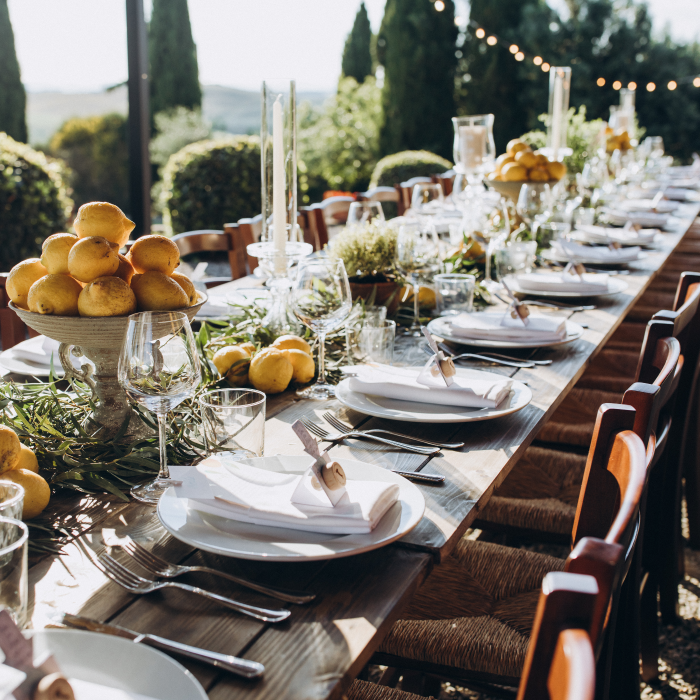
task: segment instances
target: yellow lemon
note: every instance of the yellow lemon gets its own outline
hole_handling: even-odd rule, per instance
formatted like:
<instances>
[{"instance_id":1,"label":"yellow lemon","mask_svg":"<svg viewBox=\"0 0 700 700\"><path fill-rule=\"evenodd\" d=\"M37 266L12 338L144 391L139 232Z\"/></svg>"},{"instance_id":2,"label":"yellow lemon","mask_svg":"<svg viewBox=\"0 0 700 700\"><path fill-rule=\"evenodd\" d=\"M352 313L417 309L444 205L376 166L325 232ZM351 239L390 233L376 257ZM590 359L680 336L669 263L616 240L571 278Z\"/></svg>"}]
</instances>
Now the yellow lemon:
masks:
<instances>
[{"instance_id":1,"label":"yellow lemon","mask_svg":"<svg viewBox=\"0 0 700 700\"><path fill-rule=\"evenodd\" d=\"M21 444L19 459L14 469L22 469L37 473L39 470L39 465L35 454L27 445Z\"/></svg>"},{"instance_id":2,"label":"yellow lemon","mask_svg":"<svg viewBox=\"0 0 700 700\"><path fill-rule=\"evenodd\" d=\"M500 155L496 160L496 170L500 172L500 171L504 165L510 162L515 162L514 157L507 153Z\"/></svg>"},{"instance_id":3,"label":"yellow lemon","mask_svg":"<svg viewBox=\"0 0 700 700\"><path fill-rule=\"evenodd\" d=\"M520 139L512 139L507 145L506 150L508 154L514 157L518 152L524 150L529 149L529 146L525 142Z\"/></svg>"},{"instance_id":4,"label":"yellow lemon","mask_svg":"<svg viewBox=\"0 0 700 700\"><path fill-rule=\"evenodd\" d=\"M18 306L28 310L28 292L32 285L38 280L48 274L48 270L46 269L38 258L30 258L19 263L11 269L6 281L6 291L11 300Z\"/></svg>"},{"instance_id":5,"label":"yellow lemon","mask_svg":"<svg viewBox=\"0 0 700 700\"><path fill-rule=\"evenodd\" d=\"M222 377L226 376L227 380L235 386L244 386L248 380L248 374L250 363L250 355L246 350L240 346L228 346L218 350L211 359Z\"/></svg>"},{"instance_id":6,"label":"yellow lemon","mask_svg":"<svg viewBox=\"0 0 700 700\"><path fill-rule=\"evenodd\" d=\"M272 347L279 349L297 349L311 355L312 351L311 347L307 341L295 335L284 335L279 337L272 343Z\"/></svg>"},{"instance_id":7,"label":"yellow lemon","mask_svg":"<svg viewBox=\"0 0 700 700\"><path fill-rule=\"evenodd\" d=\"M131 287L136 297L138 309L142 311L162 311L182 309L189 306L189 301L186 293L178 283L163 273L155 271L149 271L142 274L137 274L132 278Z\"/></svg>"},{"instance_id":8,"label":"yellow lemon","mask_svg":"<svg viewBox=\"0 0 700 700\"><path fill-rule=\"evenodd\" d=\"M18 484L23 487L25 492L22 519L25 520L31 519L39 515L45 508L48 504L50 499L50 488L45 479L32 471L25 469L16 469L3 474L2 478Z\"/></svg>"},{"instance_id":9,"label":"yellow lemon","mask_svg":"<svg viewBox=\"0 0 700 700\"><path fill-rule=\"evenodd\" d=\"M292 381L302 384L306 384L312 380L315 374L315 363L312 357L302 350L294 349L285 349L280 350L292 365L293 369Z\"/></svg>"},{"instance_id":10,"label":"yellow lemon","mask_svg":"<svg viewBox=\"0 0 700 700\"><path fill-rule=\"evenodd\" d=\"M517 152L515 158L515 162L518 163L526 168L534 168L537 164L538 158L533 152L529 150L524 150Z\"/></svg>"},{"instance_id":11,"label":"yellow lemon","mask_svg":"<svg viewBox=\"0 0 700 700\"><path fill-rule=\"evenodd\" d=\"M68 275L59 274L45 276L33 284L29 291L28 298L29 311L37 313L61 316L79 316L78 299L82 289L81 284Z\"/></svg>"},{"instance_id":12,"label":"yellow lemon","mask_svg":"<svg viewBox=\"0 0 700 700\"><path fill-rule=\"evenodd\" d=\"M190 278L183 274L177 273L172 273L171 278L179 284L188 296L190 306L196 303L198 298L197 292Z\"/></svg>"},{"instance_id":13,"label":"yellow lemon","mask_svg":"<svg viewBox=\"0 0 700 700\"><path fill-rule=\"evenodd\" d=\"M136 273L144 273L148 271L157 271L170 276L179 264L180 256L178 247L170 238L160 235L146 235L136 240L129 252L129 256Z\"/></svg>"},{"instance_id":14,"label":"yellow lemon","mask_svg":"<svg viewBox=\"0 0 700 700\"><path fill-rule=\"evenodd\" d=\"M119 266L114 274L114 276L124 280L128 284L130 284L135 271L129 259L120 253L118 254L119 262Z\"/></svg>"},{"instance_id":15,"label":"yellow lemon","mask_svg":"<svg viewBox=\"0 0 700 700\"><path fill-rule=\"evenodd\" d=\"M501 172L504 181L523 181L527 179L528 170L525 167L517 163L508 163L503 168Z\"/></svg>"},{"instance_id":16,"label":"yellow lemon","mask_svg":"<svg viewBox=\"0 0 700 700\"><path fill-rule=\"evenodd\" d=\"M256 354L250 362L249 379L254 388L269 394L280 393L286 389L293 377L293 365L278 348L269 347Z\"/></svg>"},{"instance_id":17,"label":"yellow lemon","mask_svg":"<svg viewBox=\"0 0 700 700\"><path fill-rule=\"evenodd\" d=\"M16 433L9 426L0 425L0 473L16 468L20 458L20 454L22 446Z\"/></svg>"},{"instance_id":18,"label":"yellow lemon","mask_svg":"<svg viewBox=\"0 0 700 700\"><path fill-rule=\"evenodd\" d=\"M104 238L118 250L126 244L129 238L129 234L134 230L135 223L129 220L117 206L106 202L91 202L82 205L79 209L74 222L74 226L79 238L85 238L98 236Z\"/></svg>"},{"instance_id":19,"label":"yellow lemon","mask_svg":"<svg viewBox=\"0 0 700 700\"><path fill-rule=\"evenodd\" d=\"M545 168L536 167L529 170L528 175L528 179L533 182L545 182L549 181L550 177L548 170Z\"/></svg>"},{"instance_id":20,"label":"yellow lemon","mask_svg":"<svg viewBox=\"0 0 700 700\"><path fill-rule=\"evenodd\" d=\"M257 348L255 344L251 342L245 342L247 343L243 343L238 346L239 347L245 350L250 355L248 356L252 356L254 352L256 352Z\"/></svg>"},{"instance_id":21,"label":"yellow lemon","mask_svg":"<svg viewBox=\"0 0 700 700\"><path fill-rule=\"evenodd\" d=\"M79 239L71 249L68 258L68 270L71 275L78 280L85 283L91 282L99 277L114 275L118 270L120 262L117 250L112 247L107 239L98 235Z\"/></svg>"},{"instance_id":22,"label":"yellow lemon","mask_svg":"<svg viewBox=\"0 0 700 700\"><path fill-rule=\"evenodd\" d=\"M547 168L550 178L558 181L562 179L566 174L566 167L564 163L556 161L554 161L547 164Z\"/></svg>"},{"instance_id":23,"label":"yellow lemon","mask_svg":"<svg viewBox=\"0 0 700 700\"><path fill-rule=\"evenodd\" d=\"M124 316L136 312L136 298L130 286L122 279L118 277L101 277L83 287L78 299L78 308L80 316L99 317Z\"/></svg>"},{"instance_id":24,"label":"yellow lemon","mask_svg":"<svg viewBox=\"0 0 700 700\"><path fill-rule=\"evenodd\" d=\"M68 256L73 246L78 240L76 236L66 233L60 233L49 236L42 245L42 251L41 262L47 270L49 274L69 274L68 267Z\"/></svg>"}]
</instances>

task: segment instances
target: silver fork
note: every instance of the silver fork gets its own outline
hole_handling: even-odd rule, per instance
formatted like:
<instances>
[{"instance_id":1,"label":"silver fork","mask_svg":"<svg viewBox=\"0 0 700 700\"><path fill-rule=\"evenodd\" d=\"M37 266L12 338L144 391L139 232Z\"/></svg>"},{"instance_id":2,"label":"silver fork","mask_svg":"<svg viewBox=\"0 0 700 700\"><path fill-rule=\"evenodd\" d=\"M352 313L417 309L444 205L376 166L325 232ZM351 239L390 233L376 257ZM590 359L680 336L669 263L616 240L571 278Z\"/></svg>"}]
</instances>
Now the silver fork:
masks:
<instances>
[{"instance_id":1,"label":"silver fork","mask_svg":"<svg viewBox=\"0 0 700 700\"><path fill-rule=\"evenodd\" d=\"M553 360L536 360L532 359L520 360L516 358L495 353L490 353L487 355L472 355L472 356L481 358L483 357L495 362L497 357L500 360L511 362L518 362L527 363L533 365L546 366L552 364ZM457 353L444 343L438 343L438 347L449 356L455 356ZM466 353L459 356L462 357L470 354Z\"/></svg>"},{"instance_id":2,"label":"silver fork","mask_svg":"<svg viewBox=\"0 0 700 700\"><path fill-rule=\"evenodd\" d=\"M310 432L325 441L336 442L341 441L347 438L360 438L364 437L378 442L424 455L433 455L441 450L437 447L422 447L414 445L410 445L372 435L363 434L362 431L352 431L335 434L330 433L324 429L308 420L302 418L301 422Z\"/></svg>"},{"instance_id":3,"label":"silver fork","mask_svg":"<svg viewBox=\"0 0 700 700\"><path fill-rule=\"evenodd\" d=\"M442 344L438 343L438 347L453 360L470 358L478 361L491 363L497 365L518 368L531 368L535 367L535 363L529 360L503 359L498 359L494 356L483 355L472 353L466 353L456 354L453 350L449 350ZM426 354L433 355L433 352L427 344L421 347Z\"/></svg>"},{"instance_id":4,"label":"silver fork","mask_svg":"<svg viewBox=\"0 0 700 700\"><path fill-rule=\"evenodd\" d=\"M356 430L351 426L344 423L331 413L326 411L322 416L330 425L342 432L350 432L352 431L366 435L372 435L378 433L382 433L401 438L412 440L434 446L447 449L458 449L464 446L464 442L452 443L443 443L431 441L426 439L381 429Z\"/></svg>"},{"instance_id":5,"label":"silver fork","mask_svg":"<svg viewBox=\"0 0 700 700\"><path fill-rule=\"evenodd\" d=\"M315 594L298 594L265 586L206 566L189 566L173 564L163 559L131 539L120 547L143 568L153 574L166 578L173 578L187 573L198 572L213 574L266 595L291 603L300 604L308 603L316 598Z\"/></svg>"},{"instance_id":6,"label":"silver fork","mask_svg":"<svg viewBox=\"0 0 700 700\"><path fill-rule=\"evenodd\" d=\"M140 577L122 565L109 555L102 553L94 562L108 578L134 594L145 594L165 588L175 588L191 592L235 610L241 613L265 622L280 622L288 618L291 614L289 610L281 609L266 609L241 603L200 588L176 582L160 582Z\"/></svg>"},{"instance_id":7,"label":"silver fork","mask_svg":"<svg viewBox=\"0 0 700 700\"><path fill-rule=\"evenodd\" d=\"M572 305L553 303L537 300L528 299L524 303L531 306L536 306L546 308L550 308L558 310L564 310L572 312L591 310L598 308L594 305Z\"/></svg>"}]
</instances>

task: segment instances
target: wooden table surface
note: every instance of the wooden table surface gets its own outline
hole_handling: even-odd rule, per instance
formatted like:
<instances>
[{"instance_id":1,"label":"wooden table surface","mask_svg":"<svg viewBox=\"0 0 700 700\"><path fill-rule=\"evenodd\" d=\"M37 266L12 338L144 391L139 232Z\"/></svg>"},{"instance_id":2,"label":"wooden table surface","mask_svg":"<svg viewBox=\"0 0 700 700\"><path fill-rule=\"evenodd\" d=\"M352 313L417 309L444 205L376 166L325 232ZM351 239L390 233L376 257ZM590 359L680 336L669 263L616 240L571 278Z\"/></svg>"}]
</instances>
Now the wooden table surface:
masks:
<instances>
[{"instance_id":1,"label":"wooden table surface","mask_svg":"<svg viewBox=\"0 0 700 700\"><path fill-rule=\"evenodd\" d=\"M212 700L261 698L283 700L339 698L375 650L433 564L449 553L542 427L663 266L700 210L695 205L685 207L687 218L683 232L664 234L663 243L631 266L632 274L619 277L630 285L624 293L596 299L597 309L568 315L574 321L588 325L582 338L567 345L529 352L536 359L553 359L553 364L532 369L496 370L528 383L533 392L532 404L518 413L492 421L445 425L405 424L379 420L348 411L336 401L318 402L297 400L292 392L269 398L264 454L302 454L301 446L290 428L294 421L303 416L319 422L327 409L358 426L391 428L443 441L462 440L466 446L458 451L446 450L431 459L356 440L332 448L331 455L349 457L383 466L445 474L444 485L418 484L426 499L426 513L420 525L398 543L367 554L326 562L286 564L225 559L197 551L168 535L160 525L153 507L135 503L126 504L108 496L55 498L56 524L70 531L62 556L40 558L30 569L31 626L38 628L50 624L52 614L60 610L122 625L138 631L156 633L178 641L262 662L267 667L264 678L250 682L180 658L201 682ZM127 535L175 563L205 563L267 583L313 591L318 598L307 606L291 606L293 616L280 625L263 624L181 591L171 590L135 597L104 577L90 561L95 554L115 546ZM270 599L200 573L190 581L250 603L273 607ZM212 290L221 295L246 285L240 280ZM120 560L125 558L117 546L110 552Z\"/></svg>"}]
</instances>

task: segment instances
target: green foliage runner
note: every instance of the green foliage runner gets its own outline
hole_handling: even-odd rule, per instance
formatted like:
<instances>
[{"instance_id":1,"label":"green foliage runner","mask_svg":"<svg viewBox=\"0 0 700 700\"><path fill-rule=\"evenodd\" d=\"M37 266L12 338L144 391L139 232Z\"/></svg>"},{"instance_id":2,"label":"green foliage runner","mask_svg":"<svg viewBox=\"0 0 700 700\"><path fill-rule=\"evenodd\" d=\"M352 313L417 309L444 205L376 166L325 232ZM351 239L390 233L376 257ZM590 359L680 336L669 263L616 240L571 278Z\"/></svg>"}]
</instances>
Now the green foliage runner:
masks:
<instances>
[{"instance_id":1,"label":"green foliage runner","mask_svg":"<svg viewBox=\"0 0 700 700\"><path fill-rule=\"evenodd\" d=\"M10 20L7 0L0 0L0 132L5 132L14 139L26 143L28 139L26 121L26 93L20 77L20 70L15 50L14 36Z\"/></svg>"},{"instance_id":2,"label":"green foliage runner","mask_svg":"<svg viewBox=\"0 0 700 700\"><path fill-rule=\"evenodd\" d=\"M370 23L364 2L362 2L356 16L353 27L346 41L342 58L342 76L347 77L352 77L359 83L363 83L366 77L373 75L371 48L372 35Z\"/></svg>"}]
</instances>

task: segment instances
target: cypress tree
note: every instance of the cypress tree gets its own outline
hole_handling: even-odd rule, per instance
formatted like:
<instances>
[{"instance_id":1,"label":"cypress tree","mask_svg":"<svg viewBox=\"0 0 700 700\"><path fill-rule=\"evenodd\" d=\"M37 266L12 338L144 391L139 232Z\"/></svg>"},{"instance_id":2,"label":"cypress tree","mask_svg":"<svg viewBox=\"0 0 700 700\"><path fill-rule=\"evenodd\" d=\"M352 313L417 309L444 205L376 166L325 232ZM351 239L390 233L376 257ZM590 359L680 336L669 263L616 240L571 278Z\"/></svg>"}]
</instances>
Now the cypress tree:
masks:
<instances>
[{"instance_id":1,"label":"cypress tree","mask_svg":"<svg viewBox=\"0 0 700 700\"><path fill-rule=\"evenodd\" d=\"M10 20L7 0L0 0L0 132L5 132L17 141L27 142L26 109L26 95L20 76L20 70L15 50L14 36Z\"/></svg>"},{"instance_id":2,"label":"cypress tree","mask_svg":"<svg viewBox=\"0 0 700 700\"><path fill-rule=\"evenodd\" d=\"M455 53L457 33L454 0L387 0L384 17L377 41L377 56L385 71L382 99L384 119L380 134L380 150L386 155L405 150L427 150L451 159L453 134L451 119L455 114L454 91L454 78L457 60Z\"/></svg>"},{"instance_id":3,"label":"cypress tree","mask_svg":"<svg viewBox=\"0 0 700 700\"><path fill-rule=\"evenodd\" d=\"M181 106L191 109L201 108L202 95L198 77L198 68L195 44L192 35L187 0L153 0L153 10L149 30L149 55L151 70L150 80L151 94L151 112L154 114Z\"/></svg>"},{"instance_id":4,"label":"cypress tree","mask_svg":"<svg viewBox=\"0 0 700 700\"><path fill-rule=\"evenodd\" d=\"M372 66L371 45L372 35L371 28L364 2L362 2L356 16L353 27L346 40L342 60L342 74L346 77L353 77L358 83L362 83L366 77L373 74Z\"/></svg>"}]
</instances>

